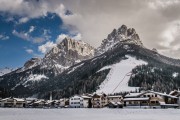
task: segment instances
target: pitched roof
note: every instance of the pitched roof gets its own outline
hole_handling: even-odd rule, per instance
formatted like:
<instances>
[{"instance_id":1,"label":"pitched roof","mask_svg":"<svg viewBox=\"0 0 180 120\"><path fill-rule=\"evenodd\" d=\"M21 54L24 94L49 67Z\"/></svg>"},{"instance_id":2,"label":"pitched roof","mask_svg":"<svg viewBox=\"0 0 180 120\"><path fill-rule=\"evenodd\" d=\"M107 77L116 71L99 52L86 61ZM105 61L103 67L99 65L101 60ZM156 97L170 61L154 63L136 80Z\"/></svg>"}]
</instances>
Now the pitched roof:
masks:
<instances>
[{"instance_id":1,"label":"pitched roof","mask_svg":"<svg viewBox=\"0 0 180 120\"><path fill-rule=\"evenodd\" d=\"M150 99L151 98L148 97L144 98L125 98L124 101L146 101Z\"/></svg>"}]
</instances>

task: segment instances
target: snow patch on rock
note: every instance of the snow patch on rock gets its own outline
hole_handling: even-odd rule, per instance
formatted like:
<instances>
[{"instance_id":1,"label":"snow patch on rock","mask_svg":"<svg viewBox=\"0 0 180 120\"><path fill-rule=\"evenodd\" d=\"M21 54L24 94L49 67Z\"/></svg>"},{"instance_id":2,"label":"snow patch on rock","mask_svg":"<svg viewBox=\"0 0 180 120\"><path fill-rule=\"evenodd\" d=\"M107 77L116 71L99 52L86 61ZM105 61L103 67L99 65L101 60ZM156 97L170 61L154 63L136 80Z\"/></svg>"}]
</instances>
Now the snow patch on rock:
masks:
<instances>
[{"instance_id":1,"label":"snow patch on rock","mask_svg":"<svg viewBox=\"0 0 180 120\"><path fill-rule=\"evenodd\" d=\"M44 75L42 73L41 75L39 74L40 75L36 74L31 74L28 79L28 81L38 81L42 79L47 79L49 78Z\"/></svg>"}]
</instances>

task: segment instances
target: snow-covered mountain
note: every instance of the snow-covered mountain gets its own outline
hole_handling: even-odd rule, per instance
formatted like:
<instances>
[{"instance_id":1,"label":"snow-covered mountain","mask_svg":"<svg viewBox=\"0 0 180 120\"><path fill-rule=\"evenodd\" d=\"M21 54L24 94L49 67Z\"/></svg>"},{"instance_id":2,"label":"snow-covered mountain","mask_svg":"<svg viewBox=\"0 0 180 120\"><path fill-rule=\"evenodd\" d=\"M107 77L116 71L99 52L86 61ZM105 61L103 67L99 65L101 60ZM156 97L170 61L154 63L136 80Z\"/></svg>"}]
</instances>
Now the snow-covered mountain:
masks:
<instances>
[{"instance_id":1,"label":"snow-covered mountain","mask_svg":"<svg viewBox=\"0 0 180 120\"><path fill-rule=\"evenodd\" d=\"M45 56L42 60L41 64L41 68L54 69L54 71L57 75L58 74L62 72L66 69L73 65L82 61L88 59L92 58L94 55L94 48L88 44L80 40L78 41L69 38L65 38L63 41L56 46L51 49Z\"/></svg>"},{"instance_id":2,"label":"snow-covered mountain","mask_svg":"<svg viewBox=\"0 0 180 120\"><path fill-rule=\"evenodd\" d=\"M101 45L97 48L96 53L96 55L99 55L111 49L113 49L113 48L116 44L123 43L121 44L126 43L130 43L138 45L143 46L143 45L140 39L138 34L136 32L134 28L127 28L127 26L126 25L122 25L120 28L116 29L113 30L107 37L107 38L103 40Z\"/></svg>"},{"instance_id":3,"label":"snow-covered mountain","mask_svg":"<svg viewBox=\"0 0 180 120\"><path fill-rule=\"evenodd\" d=\"M74 40L70 38L65 38L58 44L52 48L49 52L45 54L44 58L33 58L25 62L24 66L12 72L11 72L7 75L2 76L0 79L0 83L2 83L0 86L6 87L11 90L14 90L19 87L33 87L30 89L34 89L33 85L37 82L45 81L50 78L52 78L60 74L67 69L72 66L84 60L92 58L94 55L94 48L88 44L80 40L78 41Z\"/></svg>"},{"instance_id":4,"label":"snow-covered mountain","mask_svg":"<svg viewBox=\"0 0 180 120\"><path fill-rule=\"evenodd\" d=\"M41 58L32 58L26 62L25 63L23 67L18 69L16 72L17 73L19 73L25 71L29 69L31 69L41 64L42 60Z\"/></svg>"},{"instance_id":5,"label":"snow-covered mountain","mask_svg":"<svg viewBox=\"0 0 180 120\"><path fill-rule=\"evenodd\" d=\"M0 68L0 76L4 75L13 71L14 69L6 67L4 68Z\"/></svg>"},{"instance_id":6,"label":"snow-covered mountain","mask_svg":"<svg viewBox=\"0 0 180 120\"><path fill-rule=\"evenodd\" d=\"M118 29L114 29L96 50L88 44L81 41L75 41L69 38L64 39L61 43L56 46L46 54L44 58L40 59L33 59L27 62L26 63L23 68L19 69L8 74L0 77L0 87L5 88L13 92L14 96L29 96L37 94L41 97L47 97L50 91L53 92L53 98L68 97L74 94L78 94L96 92L114 93L118 92L135 90L136 88L151 89L153 85L156 91L165 91L167 92L173 89L177 89L180 85L180 60L174 59L164 56L160 54L155 50L150 50L143 46L139 36L133 28L127 28L124 24ZM177 75L174 78L174 73Z\"/></svg>"}]
</instances>

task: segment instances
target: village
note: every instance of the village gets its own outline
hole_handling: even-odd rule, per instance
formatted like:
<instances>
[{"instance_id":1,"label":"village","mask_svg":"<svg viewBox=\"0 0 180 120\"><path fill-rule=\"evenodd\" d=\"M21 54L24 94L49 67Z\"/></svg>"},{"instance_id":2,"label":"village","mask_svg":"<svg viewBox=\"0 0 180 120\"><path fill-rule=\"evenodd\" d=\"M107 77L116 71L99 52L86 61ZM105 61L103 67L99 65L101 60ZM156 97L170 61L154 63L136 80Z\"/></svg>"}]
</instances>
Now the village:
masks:
<instances>
[{"instance_id":1,"label":"village","mask_svg":"<svg viewBox=\"0 0 180 120\"><path fill-rule=\"evenodd\" d=\"M15 108L102 108L106 107L113 108L132 108L153 109L158 109L163 108L161 109L168 108L180 108L180 91L178 90L171 91L169 94L158 92L156 92L152 90L147 90L149 91L134 92L125 94L124 96L122 95L107 95L104 93L85 94L81 95L75 95L69 98L64 98L57 100L53 100L52 97L52 93L50 96L49 100L33 98L16 98L12 97L1 99L0 100L0 106L2 107Z\"/></svg>"}]
</instances>

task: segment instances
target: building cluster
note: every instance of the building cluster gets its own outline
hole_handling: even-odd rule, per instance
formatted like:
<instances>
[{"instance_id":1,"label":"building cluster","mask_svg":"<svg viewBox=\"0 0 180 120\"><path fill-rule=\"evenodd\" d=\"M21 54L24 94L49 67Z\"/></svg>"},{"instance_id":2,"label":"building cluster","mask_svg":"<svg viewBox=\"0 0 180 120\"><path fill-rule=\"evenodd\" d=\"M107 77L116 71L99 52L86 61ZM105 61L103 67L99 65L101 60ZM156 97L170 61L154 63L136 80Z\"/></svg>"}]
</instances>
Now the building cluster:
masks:
<instances>
[{"instance_id":1,"label":"building cluster","mask_svg":"<svg viewBox=\"0 0 180 120\"><path fill-rule=\"evenodd\" d=\"M117 95L111 96L113 95L107 95L103 93L86 94L80 95L75 95L69 98L65 98L57 100L52 100L52 97L50 97L50 100L39 99L33 98L27 98L23 99L10 97L9 98L1 99L0 102L0 106L3 107L15 107L20 108L24 107L29 108L101 108L105 107L114 108L132 107L141 108L180 108L180 91L175 90L169 93L169 94L158 92L153 91L148 90L150 91L145 91L137 93L129 93L123 96L121 95Z\"/></svg>"}]
</instances>

